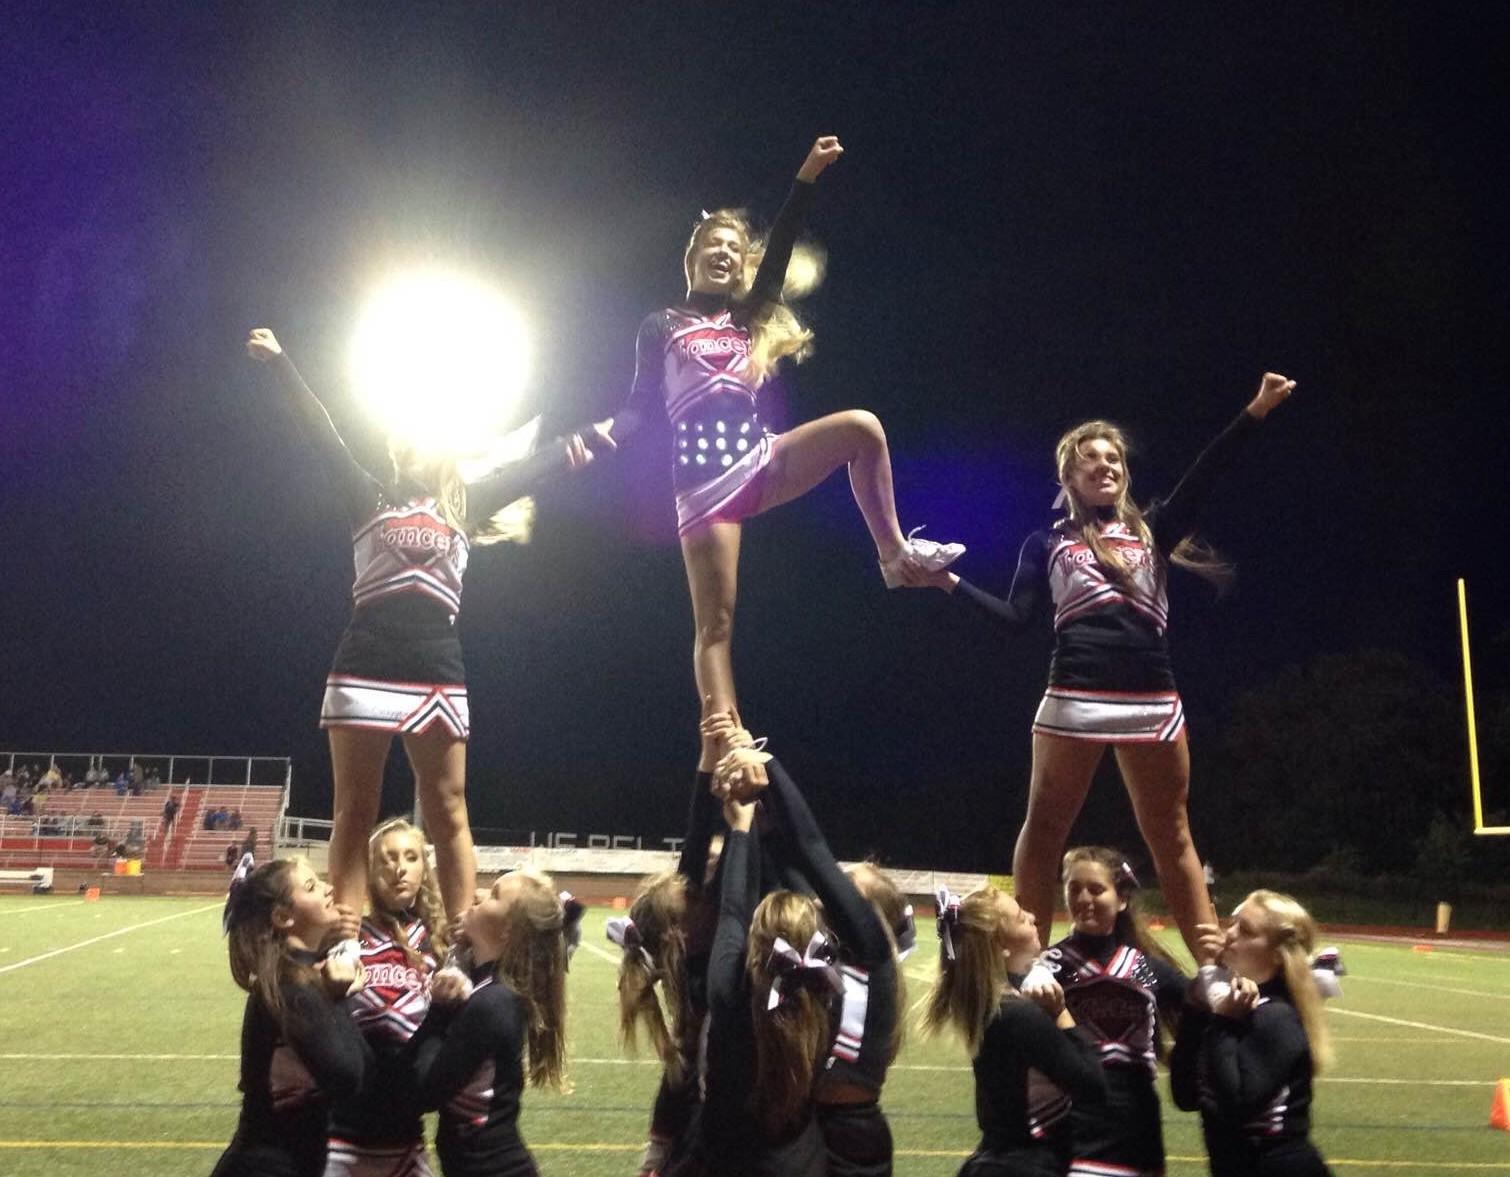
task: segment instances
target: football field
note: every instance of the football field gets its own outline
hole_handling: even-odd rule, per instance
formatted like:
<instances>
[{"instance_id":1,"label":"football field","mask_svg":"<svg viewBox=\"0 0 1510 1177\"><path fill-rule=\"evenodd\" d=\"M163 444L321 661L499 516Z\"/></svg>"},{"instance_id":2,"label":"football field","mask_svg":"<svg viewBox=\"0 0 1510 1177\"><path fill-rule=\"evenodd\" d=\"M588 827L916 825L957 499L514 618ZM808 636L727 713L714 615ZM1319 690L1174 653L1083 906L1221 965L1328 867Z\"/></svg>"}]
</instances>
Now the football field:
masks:
<instances>
[{"instance_id":1,"label":"football field","mask_svg":"<svg viewBox=\"0 0 1510 1177\"><path fill-rule=\"evenodd\" d=\"M235 1126L238 1035L244 996L230 980L219 924L221 903L211 898L105 898L2 896L0 914L0 1173L9 1177L55 1177L115 1172L169 1175L207 1174ZM1318 1084L1315 1139L1339 1174L1432 1175L1510 1171L1510 1134L1487 1127L1495 1081L1510 1076L1510 952L1457 946L1342 939L1345 996L1328 1006L1339 1062ZM615 952L602 935L607 910L590 908L570 979L571 1094L527 1092L522 1129L544 1173L587 1176L633 1174L659 1072L650 1061L624 1058L615 1039ZM952 1175L976 1141L969 1062L954 1042L923 1042L912 1033L883 1093L897 1148L898 1175ZM1165 1101L1165 1132L1170 1174L1205 1173L1198 1120ZM918 950L906 963L910 1003L921 997L935 964L938 946L925 922Z\"/></svg>"}]
</instances>

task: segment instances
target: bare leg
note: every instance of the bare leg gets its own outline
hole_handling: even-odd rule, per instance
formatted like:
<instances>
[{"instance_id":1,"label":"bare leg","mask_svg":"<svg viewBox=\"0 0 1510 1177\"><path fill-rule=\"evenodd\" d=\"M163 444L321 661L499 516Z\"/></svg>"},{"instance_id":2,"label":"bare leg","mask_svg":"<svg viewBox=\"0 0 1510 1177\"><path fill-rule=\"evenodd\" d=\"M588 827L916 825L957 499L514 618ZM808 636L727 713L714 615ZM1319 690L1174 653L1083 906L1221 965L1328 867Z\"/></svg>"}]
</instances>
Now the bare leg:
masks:
<instances>
[{"instance_id":1,"label":"bare leg","mask_svg":"<svg viewBox=\"0 0 1510 1177\"><path fill-rule=\"evenodd\" d=\"M367 898L367 842L379 814L383 770L392 740L391 733L351 727L332 727L327 730L331 754L334 786L333 827L329 848L328 876L333 888L335 902L362 912Z\"/></svg>"},{"instance_id":2,"label":"bare leg","mask_svg":"<svg viewBox=\"0 0 1510 1177\"><path fill-rule=\"evenodd\" d=\"M1013 862L1013 879L1017 902L1034 915L1046 947L1050 940L1059 887L1059 867L1073 824L1080 811L1105 748L1102 743L1034 733L1030 791L1026 816L1017 840Z\"/></svg>"},{"instance_id":3,"label":"bare leg","mask_svg":"<svg viewBox=\"0 0 1510 1177\"><path fill-rule=\"evenodd\" d=\"M695 624L694 669L703 715L718 711L737 710L731 647L741 529L740 523L716 522L688 533L681 540Z\"/></svg>"},{"instance_id":4,"label":"bare leg","mask_svg":"<svg viewBox=\"0 0 1510 1177\"><path fill-rule=\"evenodd\" d=\"M1119 746L1115 753L1126 783L1141 832L1151 854L1166 904L1192 954L1196 956L1196 924L1217 922L1216 914L1205 886L1203 870L1189 830L1187 803L1190 771L1188 746L1184 738L1172 743L1154 743Z\"/></svg>"},{"instance_id":5,"label":"bare leg","mask_svg":"<svg viewBox=\"0 0 1510 1177\"><path fill-rule=\"evenodd\" d=\"M427 835L435 846L438 883L448 919L454 920L472 905L476 884L476 859L468 818L465 794L466 744L436 724L422 734L404 736L404 747L415 775L421 811Z\"/></svg>"},{"instance_id":6,"label":"bare leg","mask_svg":"<svg viewBox=\"0 0 1510 1177\"><path fill-rule=\"evenodd\" d=\"M905 551L905 541L897 519L888 446L882 424L874 414L863 410L848 410L807 422L777 437L758 512L764 512L806 494L841 466L848 466L852 492L883 562L893 561Z\"/></svg>"}]
</instances>

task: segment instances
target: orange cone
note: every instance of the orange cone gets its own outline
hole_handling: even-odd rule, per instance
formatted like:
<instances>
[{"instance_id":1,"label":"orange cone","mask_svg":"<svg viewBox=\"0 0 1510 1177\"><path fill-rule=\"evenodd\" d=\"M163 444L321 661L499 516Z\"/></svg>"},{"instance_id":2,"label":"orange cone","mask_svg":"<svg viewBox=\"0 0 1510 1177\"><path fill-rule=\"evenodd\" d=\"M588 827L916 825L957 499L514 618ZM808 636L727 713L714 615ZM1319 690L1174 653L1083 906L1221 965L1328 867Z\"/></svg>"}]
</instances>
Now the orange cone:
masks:
<instances>
[{"instance_id":1,"label":"orange cone","mask_svg":"<svg viewBox=\"0 0 1510 1177\"><path fill-rule=\"evenodd\" d=\"M1510 1131L1510 1078L1501 1078L1496 1084L1490 1112L1490 1126L1505 1131Z\"/></svg>"}]
</instances>

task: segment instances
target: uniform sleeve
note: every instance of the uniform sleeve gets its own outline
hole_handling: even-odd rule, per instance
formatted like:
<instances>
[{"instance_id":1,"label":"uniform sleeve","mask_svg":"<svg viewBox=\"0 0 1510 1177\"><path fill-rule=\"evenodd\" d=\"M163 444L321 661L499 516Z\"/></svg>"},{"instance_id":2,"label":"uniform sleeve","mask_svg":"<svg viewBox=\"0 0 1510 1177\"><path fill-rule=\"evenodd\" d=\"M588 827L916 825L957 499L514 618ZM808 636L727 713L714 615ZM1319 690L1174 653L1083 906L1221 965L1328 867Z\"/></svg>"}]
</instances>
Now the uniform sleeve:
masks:
<instances>
[{"instance_id":1,"label":"uniform sleeve","mask_svg":"<svg viewBox=\"0 0 1510 1177\"><path fill-rule=\"evenodd\" d=\"M455 1015L432 1008L416 1037L420 1041L414 1052L415 1073L422 1104L429 1109L436 1109L465 1087L488 1060L518 1054L524 1043L523 1017L517 999L494 983L473 994Z\"/></svg>"},{"instance_id":2,"label":"uniform sleeve","mask_svg":"<svg viewBox=\"0 0 1510 1177\"><path fill-rule=\"evenodd\" d=\"M794 859L793 865L807 878L822 901L826 915L859 965L869 968L892 957L892 948L881 920L872 904L865 899L837 863L803 795L778 760L772 759L767 766L770 785L765 798L788 835L786 845Z\"/></svg>"},{"instance_id":3,"label":"uniform sleeve","mask_svg":"<svg viewBox=\"0 0 1510 1177\"><path fill-rule=\"evenodd\" d=\"M664 312L657 312L643 320L637 333L635 349L635 372L629 395L624 406L614 419L612 435L617 445L625 444L652 418L665 415L664 383L665 365L664 345L667 332Z\"/></svg>"},{"instance_id":4,"label":"uniform sleeve","mask_svg":"<svg viewBox=\"0 0 1510 1177\"><path fill-rule=\"evenodd\" d=\"M1194 1111L1199 1109L1199 1061L1204 1039L1211 1019L1209 1011L1203 1006L1188 1005L1182 1014L1168 1062L1171 1091L1176 1106L1185 1111Z\"/></svg>"},{"instance_id":5,"label":"uniform sleeve","mask_svg":"<svg viewBox=\"0 0 1510 1177\"><path fill-rule=\"evenodd\" d=\"M1037 619L1048 597L1047 558L1051 537L1046 531L1037 531L1027 538L1020 549L1018 565L1006 599L995 597L961 577L956 592L990 615L1002 622L1011 633L1023 632Z\"/></svg>"},{"instance_id":6,"label":"uniform sleeve","mask_svg":"<svg viewBox=\"0 0 1510 1177\"><path fill-rule=\"evenodd\" d=\"M1214 1098L1224 1115L1243 1116L1265 1104L1294 1074L1309 1048L1297 1011L1286 1002L1270 1002L1255 1009L1247 1019L1237 1020L1213 1016L1203 1042L1203 1055Z\"/></svg>"},{"instance_id":7,"label":"uniform sleeve","mask_svg":"<svg viewBox=\"0 0 1510 1177\"><path fill-rule=\"evenodd\" d=\"M1155 994L1157 1004L1162 1014L1168 1017L1178 1017L1186 1006L1186 992L1191 979L1171 963L1157 957L1147 955L1146 959L1155 976L1156 987Z\"/></svg>"},{"instance_id":8,"label":"uniform sleeve","mask_svg":"<svg viewBox=\"0 0 1510 1177\"><path fill-rule=\"evenodd\" d=\"M815 185L811 182L795 180L768 235L764 253L745 303L750 308L780 299L789 262L797 237L806 221L813 200Z\"/></svg>"},{"instance_id":9,"label":"uniform sleeve","mask_svg":"<svg viewBox=\"0 0 1510 1177\"><path fill-rule=\"evenodd\" d=\"M743 995L743 975L748 931L755 905L751 892L758 887L758 873L755 869L755 838L747 831L731 830L726 838L721 859L722 875L719 914L708 965L707 984L709 1009L730 1016L747 1015Z\"/></svg>"},{"instance_id":10,"label":"uniform sleeve","mask_svg":"<svg viewBox=\"0 0 1510 1177\"><path fill-rule=\"evenodd\" d=\"M282 985L281 994L284 1005L283 1028L284 1037L315 1080L321 1091L333 1101L343 1101L356 1097L373 1062L372 1052L353 1020L340 1006L330 1000L313 985L289 982Z\"/></svg>"},{"instance_id":11,"label":"uniform sleeve","mask_svg":"<svg viewBox=\"0 0 1510 1177\"><path fill-rule=\"evenodd\" d=\"M467 484L467 517L469 527L480 525L499 510L537 488L540 484L568 471L568 436L562 436L551 440L523 459L510 463L491 473ZM591 434L585 426L581 434L585 438Z\"/></svg>"},{"instance_id":12,"label":"uniform sleeve","mask_svg":"<svg viewBox=\"0 0 1510 1177\"><path fill-rule=\"evenodd\" d=\"M720 807L711 792L712 773L698 771L690 801L687 831L683 842L677 870L693 886L701 888L704 881L712 836L716 829Z\"/></svg>"},{"instance_id":13,"label":"uniform sleeve","mask_svg":"<svg viewBox=\"0 0 1510 1177\"><path fill-rule=\"evenodd\" d=\"M320 453L341 494L346 511L354 524L364 521L372 512L379 500L379 482L351 455L322 402L309 387L285 351L268 362L304 435Z\"/></svg>"},{"instance_id":14,"label":"uniform sleeve","mask_svg":"<svg viewBox=\"0 0 1510 1177\"><path fill-rule=\"evenodd\" d=\"M1259 428L1259 421L1244 409L1200 454L1168 497L1149 508L1148 519L1157 549L1166 555L1181 541L1198 529L1202 522L1212 489L1219 474Z\"/></svg>"},{"instance_id":15,"label":"uniform sleeve","mask_svg":"<svg viewBox=\"0 0 1510 1177\"><path fill-rule=\"evenodd\" d=\"M1105 1102L1106 1094L1105 1076L1094 1044L1087 1032L1078 1027L1061 1031L1045 1011L1026 999L1010 998L1003 1003L1001 1012L988 1028L983 1049L1015 1049L1065 1093L1077 1105Z\"/></svg>"}]
</instances>

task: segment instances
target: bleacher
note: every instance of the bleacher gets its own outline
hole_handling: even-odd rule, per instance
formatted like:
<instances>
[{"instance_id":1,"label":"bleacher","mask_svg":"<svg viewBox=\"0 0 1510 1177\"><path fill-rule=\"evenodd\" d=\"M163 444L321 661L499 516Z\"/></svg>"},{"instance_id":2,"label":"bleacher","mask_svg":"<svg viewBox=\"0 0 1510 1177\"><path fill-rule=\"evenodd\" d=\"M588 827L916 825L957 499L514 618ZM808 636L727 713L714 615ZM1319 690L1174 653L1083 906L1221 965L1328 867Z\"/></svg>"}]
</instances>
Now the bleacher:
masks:
<instances>
[{"instance_id":1,"label":"bleacher","mask_svg":"<svg viewBox=\"0 0 1510 1177\"><path fill-rule=\"evenodd\" d=\"M37 814L0 816L0 868L23 869L46 866L59 869L112 870L113 859L108 850L123 842L140 848L143 871L224 870L228 846L235 844L238 849L254 828L259 858L271 856L286 794L288 760L280 758L98 756L0 753L0 769L22 762L68 766L80 779L86 766L119 769L129 764L156 763L171 777L191 773L219 782L230 776L238 783L155 783L136 794L110 786L48 790ZM240 828L204 829L205 815L217 809L240 812ZM170 793L181 803L171 828L164 826L163 809ZM94 841L102 829L109 844L104 849ZM96 814L104 824L89 825Z\"/></svg>"}]
</instances>

